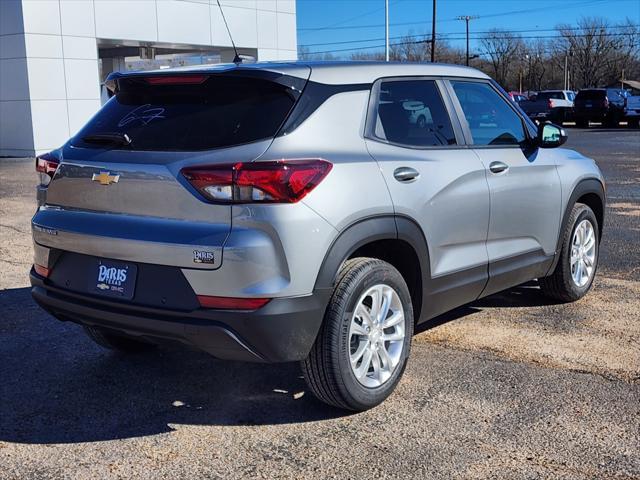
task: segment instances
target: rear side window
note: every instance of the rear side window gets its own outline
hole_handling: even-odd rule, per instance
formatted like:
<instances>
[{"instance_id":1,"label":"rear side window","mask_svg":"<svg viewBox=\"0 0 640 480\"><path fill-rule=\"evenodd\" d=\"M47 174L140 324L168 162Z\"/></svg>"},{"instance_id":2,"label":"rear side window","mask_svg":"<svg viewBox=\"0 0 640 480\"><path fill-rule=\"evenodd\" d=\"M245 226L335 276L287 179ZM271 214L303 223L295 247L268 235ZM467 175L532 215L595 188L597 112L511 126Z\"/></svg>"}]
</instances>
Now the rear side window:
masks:
<instances>
[{"instance_id":1,"label":"rear side window","mask_svg":"<svg viewBox=\"0 0 640 480\"><path fill-rule=\"evenodd\" d=\"M455 145L456 141L450 119L434 80L403 80L401 81L383 81L380 85L377 103L377 112L374 135L378 138L393 143L413 147L425 147L449 145Z\"/></svg>"},{"instance_id":2,"label":"rear side window","mask_svg":"<svg viewBox=\"0 0 640 480\"><path fill-rule=\"evenodd\" d=\"M128 145L113 145L113 148L124 148L134 150L173 151L202 150L233 146L273 137L286 119L296 100L294 90L278 83L258 78L216 75L210 77L204 76L186 82L168 83L156 82L139 77L120 80L120 90L73 139L73 145L91 148L104 148L104 142L95 142L96 136L114 136L126 134L131 141Z\"/></svg>"},{"instance_id":3,"label":"rear side window","mask_svg":"<svg viewBox=\"0 0 640 480\"><path fill-rule=\"evenodd\" d=\"M507 101L503 98L487 83L460 81L452 81L451 83L458 99L470 129L474 145L518 145L526 139L524 127L521 117L512 109Z\"/></svg>"}]
</instances>

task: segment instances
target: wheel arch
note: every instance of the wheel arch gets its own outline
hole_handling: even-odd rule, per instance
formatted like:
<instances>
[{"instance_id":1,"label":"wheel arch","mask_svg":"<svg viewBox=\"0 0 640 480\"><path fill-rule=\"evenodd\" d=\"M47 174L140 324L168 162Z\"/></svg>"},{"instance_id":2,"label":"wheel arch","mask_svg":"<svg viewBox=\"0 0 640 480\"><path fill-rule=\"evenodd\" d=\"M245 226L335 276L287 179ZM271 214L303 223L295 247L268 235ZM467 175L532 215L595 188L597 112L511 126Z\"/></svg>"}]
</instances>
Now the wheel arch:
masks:
<instances>
[{"instance_id":1,"label":"wheel arch","mask_svg":"<svg viewBox=\"0 0 640 480\"><path fill-rule=\"evenodd\" d=\"M364 219L352 224L342 231L334 241L326 254L316 279L315 290L333 290L341 266L345 261L356 256L369 256L387 261L398 269L409 286L414 310L414 318L418 323L421 313L425 311L425 288L430 277L429 256L426 238L420 227L411 219L403 216L384 215ZM406 252L398 250L407 248Z\"/></svg>"},{"instance_id":2,"label":"wheel arch","mask_svg":"<svg viewBox=\"0 0 640 480\"><path fill-rule=\"evenodd\" d=\"M573 208L576 203L584 203L592 209L598 222L598 233L601 240L604 223L606 201L605 188L603 184L599 179L593 178L588 178L580 181L574 188L565 207L559 232L554 260L547 274L549 274L554 271L559 260L562 247L563 235Z\"/></svg>"}]
</instances>

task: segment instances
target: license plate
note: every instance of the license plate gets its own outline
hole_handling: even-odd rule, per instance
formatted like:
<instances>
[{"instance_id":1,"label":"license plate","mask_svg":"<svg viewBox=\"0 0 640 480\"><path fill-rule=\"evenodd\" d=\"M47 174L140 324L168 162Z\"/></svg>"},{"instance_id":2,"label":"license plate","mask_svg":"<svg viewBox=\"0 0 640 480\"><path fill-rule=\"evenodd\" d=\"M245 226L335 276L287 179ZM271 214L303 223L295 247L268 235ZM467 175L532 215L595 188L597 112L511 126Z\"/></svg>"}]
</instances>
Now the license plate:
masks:
<instances>
[{"instance_id":1,"label":"license plate","mask_svg":"<svg viewBox=\"0 0 640 480\"><path fill-rule=\"evenodd\" d=\"M89 290L100 295L125 299L129 300L133 298L137 272L137 266L135 265L117 261L99 259L95 268L91 273Z\"/></svg>"}]
</instances>

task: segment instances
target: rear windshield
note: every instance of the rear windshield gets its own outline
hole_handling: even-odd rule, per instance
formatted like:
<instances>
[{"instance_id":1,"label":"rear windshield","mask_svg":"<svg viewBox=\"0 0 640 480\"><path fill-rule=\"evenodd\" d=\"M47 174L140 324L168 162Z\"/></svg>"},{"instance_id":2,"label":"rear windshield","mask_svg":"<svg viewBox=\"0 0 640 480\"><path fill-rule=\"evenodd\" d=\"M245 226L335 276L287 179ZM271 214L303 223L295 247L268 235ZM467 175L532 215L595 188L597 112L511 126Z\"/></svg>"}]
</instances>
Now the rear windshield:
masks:
<instances>
[{"instance_id":1,"label":"rear windshield","mask_svg":"<svg viewBox=\"0 0 640 480\"><path fill-rule=\"evenodd\" d=\"M108 147L135 150L173 151L202 150L233 146L273 137L287 117L297 98L296 90L281 84L259 78L217 75L212 77L201 76L201 83L153 84L141 77L121 79L119 91L73 139L72 145L90 148L105 148L105 142L95 142L95 136L116 136L126 134L131 141L128 145L115 142Z\"/></svg>"},{"instance_id":2,"label":"rear windshield","mask_svg":"<svg viewBox=\"0 0 640 480\"><path fill-rule=\"evenodd\" d=\"M580 90L575 98L582 100L594 100L603 99L605 96L605 90Z\"/></svg>"},{"instance_id":3,"label":"rear windshield","mask_svg":"<svg viewBox=\"0 0 640 480\"><path fill-rule=\"evenodd\" d=\"M551 91L549 92L542 92L538 93L537 98L537 100L561 99L565 98L562 91Z\"/></svg>"}]
</instances>

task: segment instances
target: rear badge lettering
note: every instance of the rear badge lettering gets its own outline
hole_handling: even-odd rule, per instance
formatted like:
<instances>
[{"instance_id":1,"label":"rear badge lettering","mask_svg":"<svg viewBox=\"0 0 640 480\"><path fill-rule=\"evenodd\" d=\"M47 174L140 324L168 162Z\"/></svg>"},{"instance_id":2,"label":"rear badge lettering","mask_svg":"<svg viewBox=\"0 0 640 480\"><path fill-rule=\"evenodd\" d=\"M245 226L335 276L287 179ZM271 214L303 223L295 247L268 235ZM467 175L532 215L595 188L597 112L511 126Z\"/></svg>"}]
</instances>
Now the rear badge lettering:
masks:
<instances>
[{"instance_id":1,"label":"rear badge lettering","mask_svg":"<svg viewBox=\"0 0 640 480\"><path fill-rule=\"evenodd\" d=\"M54 229L43 227L36 224L33 224L33 229L36 231L50 235L58 235L58 231Z\"/></svg>"},{"instance_id":2,"label":"rear badge lettering","mask_svg":"<svg viewBox=\"0 0 640 480\"><path fill-rule=\"evenodd\" d=\"M193 259L194 263L200 263L211 264L215 263L214 257L214 253L209 251L201 251L195 250L193 251L194 257Z\"/></svg>"}]
</instances>

